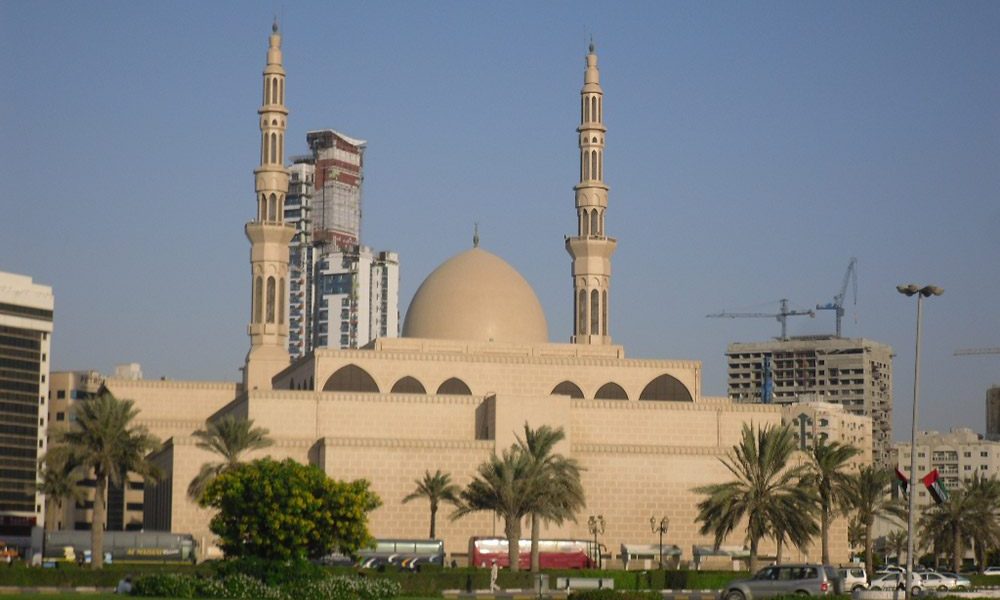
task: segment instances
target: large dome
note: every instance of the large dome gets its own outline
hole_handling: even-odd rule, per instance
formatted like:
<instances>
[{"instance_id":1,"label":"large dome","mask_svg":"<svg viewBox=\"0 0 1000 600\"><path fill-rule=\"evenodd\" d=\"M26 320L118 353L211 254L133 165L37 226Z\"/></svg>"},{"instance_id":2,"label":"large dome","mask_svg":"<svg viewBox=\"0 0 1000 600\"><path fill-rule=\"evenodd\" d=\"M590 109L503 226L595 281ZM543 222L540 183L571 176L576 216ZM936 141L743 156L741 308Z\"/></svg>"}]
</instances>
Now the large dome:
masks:
<instances>
[{"instance_id":1,"label":"large dome","mask_svg":"<svg viewBox=\"0 0 1000 600\"><path fill-rule=\"evenodd\" d=\"M446 261L427 277L416 292L406 314L402 333L402 337L524 343L546 343L548 339L547 325L543 310L531 286L513 267L497 256L478 248L473 248Z\"/></svg>"}]
</instances>

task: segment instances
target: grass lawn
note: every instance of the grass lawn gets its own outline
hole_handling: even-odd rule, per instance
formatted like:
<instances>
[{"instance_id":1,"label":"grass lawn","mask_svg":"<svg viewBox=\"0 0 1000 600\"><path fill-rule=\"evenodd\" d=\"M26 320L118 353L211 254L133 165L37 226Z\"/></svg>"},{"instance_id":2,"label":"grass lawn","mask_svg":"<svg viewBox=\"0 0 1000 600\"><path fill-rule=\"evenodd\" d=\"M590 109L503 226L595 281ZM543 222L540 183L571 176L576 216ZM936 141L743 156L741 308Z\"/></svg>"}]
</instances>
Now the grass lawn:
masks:
<instances>
[{"instance_id":1,"label":"grass lawn","mask_svg":"<svg viewBox=\"0 0 1000 600\"><path fill-rule=\"evenodd\" d=\"M120 600L125 596L109 593L81 593L74 592L70 593L36 594L25 594L20 597L35 598L47 600ZM400 596L395 600L440 600L440 597L426 597ZM150 600L171 600L169 599L161 599L146 597ZM7 596L0 594L0 599Z\"/></svg>"}]
</instances>

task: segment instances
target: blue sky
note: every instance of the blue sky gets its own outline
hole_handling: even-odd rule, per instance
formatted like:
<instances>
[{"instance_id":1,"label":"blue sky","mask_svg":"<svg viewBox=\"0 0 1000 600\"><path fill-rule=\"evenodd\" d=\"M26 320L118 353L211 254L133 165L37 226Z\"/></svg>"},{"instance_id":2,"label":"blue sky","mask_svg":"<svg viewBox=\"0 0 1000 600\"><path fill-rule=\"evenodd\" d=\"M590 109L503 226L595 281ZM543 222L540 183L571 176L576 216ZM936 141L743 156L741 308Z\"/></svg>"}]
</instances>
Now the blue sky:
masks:
<instances>
[{"instance_id":1,"label":"blue sky","mask_svg":"<svg viewBox=\"0 0 1000 600\"><path fill-rule=\"evenodd\" d=\"M367 141L363 242L401 253L403 310L424 277L443 260L471 245L472 223L479 221L483 247L505 258L533 284L548 316L551 340L569 340L572 284L562 237L574 231L577 105L589 35L598 47L608 129L605 174L611 188L607 229L619 242L612 266L611 334L630 356L702 360L705 394L724 395L726 343L767 339L780 331L772 319L705 319L720 309L775 312L782 297L801 310L833 299L851 256L858 257L858 302L850 298L844 333L890 344L895 350L896 438L910 428L916 302L895 293L897 282L938 283L947 293L925 304L920 423L926 428L983 427L985 390L1000 381L1000 355L952 357L956 348L1000 346L1000 2L859 2L361 2L347 3L243 2L0 2L0 47L8 73L0 101L0 175L6 186L0 229L0 269L29 275L56 290L53 368L111 370L116 362L139 361L148 377L236 379L248 345L249 249L242 226L254 213L252 171L258 160L257 112L268 31L277 12L283 31L289 109L288 154L305 153L305 131L330 127ZM791 335L834 332L833 313L821 312L814 318L790 318Z\"/></svg>"}]
</instances>

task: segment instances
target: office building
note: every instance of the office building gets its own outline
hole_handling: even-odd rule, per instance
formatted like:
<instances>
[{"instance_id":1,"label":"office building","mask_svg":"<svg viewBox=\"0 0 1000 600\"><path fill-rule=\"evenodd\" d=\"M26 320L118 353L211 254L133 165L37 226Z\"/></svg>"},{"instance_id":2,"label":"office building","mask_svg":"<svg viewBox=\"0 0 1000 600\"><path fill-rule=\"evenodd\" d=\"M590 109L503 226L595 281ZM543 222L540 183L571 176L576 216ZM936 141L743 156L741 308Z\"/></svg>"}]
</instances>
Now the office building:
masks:
<instances>
[{"instance_id":1,"label":"office building","mask_svg":"<svg viewBox=\"0 0 1000 600\"><path fill-rule=\"evenodd\" d=\"M948 491L957 489L973 478L973 474L978 473L980 477L1000 477L1000 442L986 440L969 428L954 428L948 432L926 431L918 432L916 443L917 459L916 485L918 506L923 506L933 501L924 484L919 481L934 469L938 470L940 481ZM897 455L900 470L910 479L911 450L909 442L900 442L893 445Z\"/></svg>"},{"instance_id":2,"label":"office building","mask_svg":"<svg viewBox=\"0 0 1000 600\"><path fill-rule=\"evenodd\" d=\"M379 337L396 337L399 333L399 255L388 251L378 252L361 244L361 207L365 142L332 130L307 132L307 141L312 153L306 156L294 157L289 168L289 186L284 209L285 223L296 230L289 247L289 290L288 349L292 359L300 358L317 347L358 348Z\"/></svg>"},{"instance_id":3,"label":"office building","mask_svg":"<svg viewBox=\"0 0 1000 600\"><path fill-rule=\"evenodd\" d=\"M1000 385L996 385L989 388L986 395L986 435L987 439L995 441L1000 441Z\"/></svg>"},{"instance_id":4,"label":"office building","mask_svg":"<svg viewBox=\"0 0 1000 600\"><path fill-rule=\"evenodd\" d=\"M34 283L30 277L0 271L0 424L0 510L0 540L12 545L26 545L30 540L30 528L43 522L45 497L35 489L39 481L37 465L47 448L47 406L51 357L50 350L53 327L54 297L50 287Z\"/></svg>"},{"instance_id":5,"label":"office building","mask_svg":"<svg viewBox=\"0 0 1000 600\"><path fill-rule=\"evenodd\" d=\"M729 344L726 354L728 359L728 397L737 403L782 403L806 400L817 400L841 404L848 413L869 416L872 421L873 461L885 467L891 464L892 424L892 349L887 345L861 338L853 339L830 336L809 336L758 342Z\"/></svg>"}]
</instances>

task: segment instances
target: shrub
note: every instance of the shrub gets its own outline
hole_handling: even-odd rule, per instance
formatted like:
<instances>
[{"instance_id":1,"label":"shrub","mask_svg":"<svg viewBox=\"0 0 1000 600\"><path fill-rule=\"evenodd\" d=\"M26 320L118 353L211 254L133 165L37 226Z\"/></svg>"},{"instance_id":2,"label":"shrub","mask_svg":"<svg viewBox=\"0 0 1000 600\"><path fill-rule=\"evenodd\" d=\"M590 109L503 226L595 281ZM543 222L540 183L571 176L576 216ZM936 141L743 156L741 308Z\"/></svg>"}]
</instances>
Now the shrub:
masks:
<instances>
[{"instance_id":1,"label":"shrub","mask_svg":"<svg viewBox=\"0 0 1000 600\"><path fill-rule=\"evenodd\" d=\"M660 593L648 591L618 591L607 589L599 589L597 590L586 590L571 592L569 596L569 600L659 600L661 597Z\"/></svg>"},{"instance_id":2,"label":"shrub","mask_svg":"<svg viewBox=\"0 0 1000 600\"><path fill-rule=\"evenodd\" d=\"M279 586L287 583L313 580L325 577L327 572L324 568L304 560L270 560L254 557L242 557L217 562L214 566L218 577L223 578L233 575L239 574L251 576L271 586Z\"/></svg>"},{"instance_id":3,"label":"shrub","mask_svg":"<svg viewBox=\"0 0 1000 600\"><path fill-rule=\"evenodd\" d=\"M153 596L175 598L193 598L200 594L196 584L196 578L186 575L171 573L160 573L141 576L133 582L133 594L141 596Z\"/></svg>"},{"instance_id":4,"label":"shrub","mask_svg":"<svg viewBox=\"0 0 1000 600\"><path fill-rule=\"evenodd\" d=\"M299 583L288 584L284 588L286 595L297 600L386 600L396 597L400 592L399 584L391 580L354 577L346 577L339 576Z\"/></svg>"}]
</instances>

